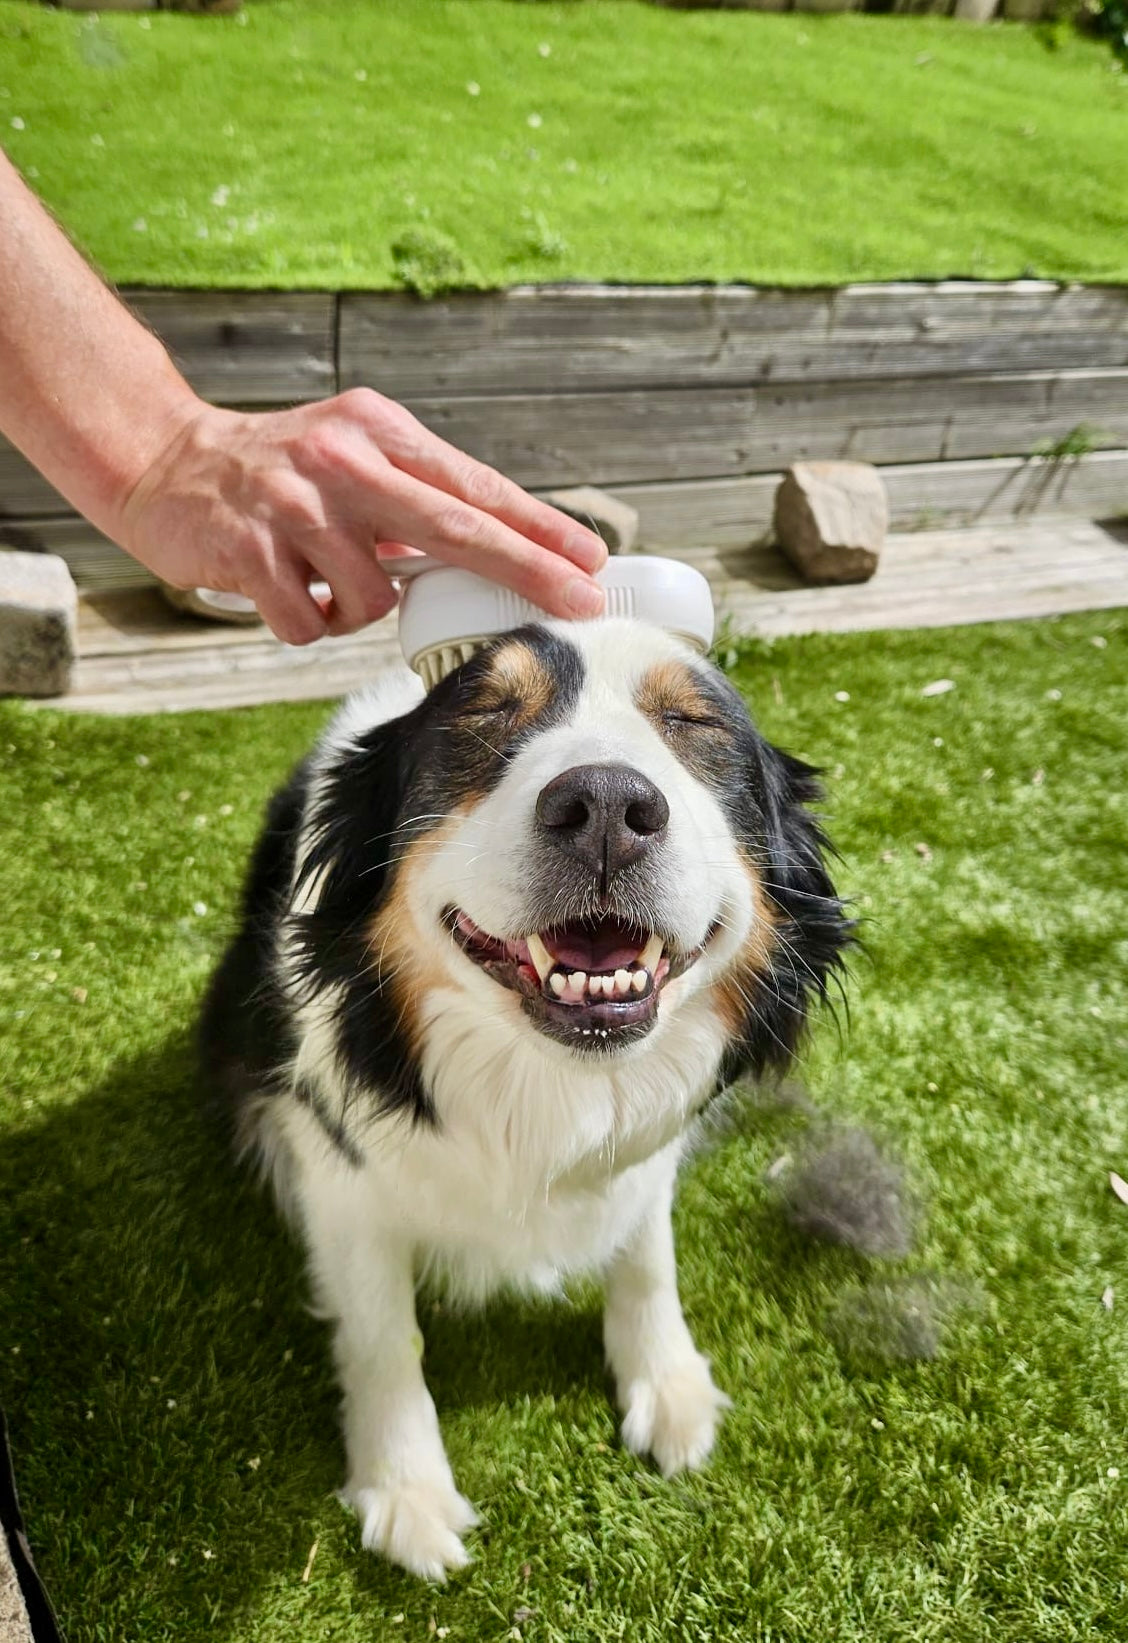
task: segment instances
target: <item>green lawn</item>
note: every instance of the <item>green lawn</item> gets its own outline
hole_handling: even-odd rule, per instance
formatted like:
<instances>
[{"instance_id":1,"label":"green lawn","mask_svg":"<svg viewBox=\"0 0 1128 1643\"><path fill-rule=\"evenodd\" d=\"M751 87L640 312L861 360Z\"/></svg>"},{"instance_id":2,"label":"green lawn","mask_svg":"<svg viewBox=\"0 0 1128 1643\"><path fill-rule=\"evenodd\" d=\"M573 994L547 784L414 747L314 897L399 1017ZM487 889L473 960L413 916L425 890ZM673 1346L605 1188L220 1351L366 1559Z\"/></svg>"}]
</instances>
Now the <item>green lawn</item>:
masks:
<instances>
[{"instance_id":1,"label":"green lawn","mask_svg":"<svg viewBox=\"0 0 1128 1643\"><path fill-rule=\"evenodd\" d=\"M72 1643L415 1639L554 1641L749 1639L788 1643L1085 1643L1128 1636L1128 1211L1108 1192L1106 1171L1128 1166L1128 884L1128 613L884 637L817 637L738 651L735 672L769 733L834 771L828 816L867 930L842 1037L824 1023L802 1075L824 1113L877 1130L904 1158L930 1204L921 1246L907 1262L873 1268L851 1253L806 1245L783 1225L762 1174L803 1125L797 1109L763 1098L685 1180L678 1218L685 1308L735 1405L709 1471L671 1484L620 1450L601 1368L597 1300L580 1290L571 1309L501 1306L473 1319L423 1308L429 1372L458 1479L484 1513L471 1569L437 1592L369 1558L333 1495L342 1470L325 1330L304 1311L299 1259L262 1198L228 1169L197 1113L188 1040L202 985L222 941L263 800L325 716L318 705L126 721L0 709L0 898L6 931L0 978L0 1394L11 1419L30 1529ZM841 1356L827 1329L836 1307L873 1274L929 1273L980 1294L935 1362L890 1365ZM957 689L925 699L921 687L943 676Z\"/></svg>"},{"instance_id":2,"label":"green lawn","mask_svg":"<svg viewBox=\"0 0 1128 1643\"><path fill-rule=\"evenodd\" d=\"M980 29L939 18L678 12L616 0L524 5L494 0L263 0L233 18L202 20L168 14L92 17L0 0L0 139L87 250L115 281L216 286L387 287L404 278L491 286L559 279L673 282L728 279L795 284L944 276L1127 279L1128 80L1106 47L1063 33L1055 50L1040 31L1009 24ZM427 241L422 260L393 251L417 233Z\"/></svg>"}]
</instances>

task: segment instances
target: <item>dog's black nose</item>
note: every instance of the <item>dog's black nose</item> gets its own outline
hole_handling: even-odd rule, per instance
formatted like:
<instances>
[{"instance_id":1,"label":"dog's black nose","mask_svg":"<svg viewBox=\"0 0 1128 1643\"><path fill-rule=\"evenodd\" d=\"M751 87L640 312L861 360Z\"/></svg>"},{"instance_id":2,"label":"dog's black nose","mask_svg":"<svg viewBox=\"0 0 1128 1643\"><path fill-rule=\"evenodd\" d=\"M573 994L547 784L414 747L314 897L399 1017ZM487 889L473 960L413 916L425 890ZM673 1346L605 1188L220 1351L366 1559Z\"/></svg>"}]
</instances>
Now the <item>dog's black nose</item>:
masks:
<instances>
[{"instance_id":1,"label":"dog's black nose","mask_svg":"<svg viewBox=\"0 0 1128 1643\"><path fill-rule=\"evenodd\" d=\"M561 848L596 872L604 889L617 871L637 860L664 837L670 810L663 793L639 771L622 764L594 764L569 768L543 787L536 804L537 820Z\"/></svg>"}]
</instances>

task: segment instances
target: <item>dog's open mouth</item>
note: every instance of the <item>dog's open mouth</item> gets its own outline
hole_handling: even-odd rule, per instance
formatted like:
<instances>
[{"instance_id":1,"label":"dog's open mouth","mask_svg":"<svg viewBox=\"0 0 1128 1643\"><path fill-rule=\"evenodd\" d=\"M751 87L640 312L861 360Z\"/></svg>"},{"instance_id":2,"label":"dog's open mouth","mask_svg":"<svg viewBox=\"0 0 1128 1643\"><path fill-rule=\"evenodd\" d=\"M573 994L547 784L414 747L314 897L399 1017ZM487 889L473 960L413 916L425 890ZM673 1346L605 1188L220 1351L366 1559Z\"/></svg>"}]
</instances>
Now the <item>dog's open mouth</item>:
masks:
<instances>
[{"instance_id":1,"label":"dog's open mouth","mask_svg":"<svg viewBox=\"0 0 1128 1643\"><path fill-rule=\"evenodd\" d=\"M511 940L490 936L460 910L450 909L445 918L464 954L501 985L519 992L535 1022L554 1037L580 1048L599 1047L616 1038L642 1036L654 1022L663 988L698 960L713 932L695 949L680 951L656 931L643 929L611 917L574 921Z\"/></svg>"}]
</instances>

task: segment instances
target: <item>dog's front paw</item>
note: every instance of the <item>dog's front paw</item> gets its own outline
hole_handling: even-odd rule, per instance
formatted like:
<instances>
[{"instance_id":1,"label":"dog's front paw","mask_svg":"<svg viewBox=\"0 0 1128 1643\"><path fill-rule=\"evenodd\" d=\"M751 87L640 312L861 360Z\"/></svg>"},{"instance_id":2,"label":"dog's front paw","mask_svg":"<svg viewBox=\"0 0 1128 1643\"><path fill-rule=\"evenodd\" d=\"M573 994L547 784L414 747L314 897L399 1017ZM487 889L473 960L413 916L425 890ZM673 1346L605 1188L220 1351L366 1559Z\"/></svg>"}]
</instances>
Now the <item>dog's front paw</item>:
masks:
<instances>
[{"instance_id":1,"label":"dog's front paw","mask_svg":"<svg viewBox=\"0 0 1128 1643\"><path fill-rule=\"evenodd\" d=\"M455 1489L453 1482L439 1478L408 1478L380 1486L349 1486L342 1494L343 1501L356 1510L360 1521L362 1544L366 1549L377 1552L424 1579L443 1582L449 1571L462 1568L471 1560L460 1537L480 1520L470 1503Z\"/></svg>"},{"instance_id":2,"label":"dog's front paw","mask_svg":"<svg viewBox=\"0 0 1128 1643\"><path fill-rule=\"evenodd\" d=\"M659 1374L637 1378L622 1389L621 1401L624 1412L622 1435L626 1447L636 1454L651 1454L667 1478L680 1470L700 1468L712 1450L718 1422L724 1410L731 1406L731 1399L713 1384L707 1360L698 1353Z\"/></svg>"}]
</instances>

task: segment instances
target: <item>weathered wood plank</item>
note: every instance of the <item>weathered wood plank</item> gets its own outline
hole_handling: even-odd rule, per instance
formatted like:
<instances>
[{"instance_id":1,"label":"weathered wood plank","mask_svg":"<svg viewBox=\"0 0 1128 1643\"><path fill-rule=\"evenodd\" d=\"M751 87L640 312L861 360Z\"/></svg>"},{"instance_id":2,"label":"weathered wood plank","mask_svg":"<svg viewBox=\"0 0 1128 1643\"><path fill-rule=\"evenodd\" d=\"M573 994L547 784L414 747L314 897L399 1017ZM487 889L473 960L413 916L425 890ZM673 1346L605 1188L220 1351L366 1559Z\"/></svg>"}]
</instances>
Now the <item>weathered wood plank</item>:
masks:
<instances>
[{"instance_id":1,"label":"weathered wood plank","mask_svg":"<svg viewBox=\"0 0 1128 1643\"><path fill-rule=\"evenodd\" d=\"M158 648L163 651L202 649L211 650L260 644L271 636L262 626L216 623L174 610L153 582L128 588L85 588L81 596L79 611L78 644L84 658L134 655Z\"/></svg>"},{"instance_id":2,"label":"weathered wood plank","mask_svg":"<svg viewBox=\"0 0 1128 1643\"><path fill-rule=\"evenodd\" d=\"M712 581L719 611L738 630L771 636L809 632L940 626L1128 605L1128 539L1086 520L1062 520L890 536L879 572L868 584L829 588L805 588L775 550L763 547L736 553L703 549L688 556ZM382 667L399 662L394 617L356 636L293 651L261 631L206 628L172 615L153 594L130 593L84 599L79 628L80 657L73 694L50 705L103 712L156 712L331 697L362 685Z\"/></svg>"},{"instance_id":3,"label":"weathered wood plank","mask_svg":"<svg viewBox=\"0 0 1128 1643\"><path fill-rule=\"evenodd\" d=\"M155 580L152 574L84 520L72 515L60 518L37 518L8 521L0 518L0 546L28 551L42 551L60 554L67 562L79 588L102 588L117 589L152 586Z\"/></svg>"},{"instance_id":4,"label":"weathered wood plank","mask_svg":"<svg viewBox=\"0 0 1128 1643\"><path fill-rule=\"evenodd\" d=\"M860 285L837 290L781 291L739 287L530 287L486 295L466 294L428 302L403 294L345 293L340 299L340 386L368 385L399 398L462 394L583 391L631 387L753 385L760 383L1128 366L1128 289L1030 281L1001 284L955 283Z\"/></svg>"},{"instance_id":5,"label":"weathered wood plank","mask_svg":"<svg viewBox=\"0 0 1128 1643\"><path fill-rule=\"evenodd\" d=\"M0 437L0 521L31 515L58 515L72 512L70 504L50 485L15 447Z\"/></svg>"},{"instance_id":6,"label":"weathered wood plank","mask_svg":"<svg viewBox=\"0 0 1128 1643\"><path fill-rule=\"evenodd\" d=\"M934 627L1128 605L1128 542L1090 522L1075 521L1064 527L1050 522L890 537L877 575L869 583L830 588L763 586L731 572L729 556L712 566L697 561L713 582L718 608L738 630L768 635L906 627ZM760 561L772 556L764 549Z\"/></svg>"},{"instance_id":7,"label":"weathered wood plank","mask_svg":"<svg viewBox=\"0 0 1128 1643\"><path fill-rule=\"evenodd\" d=\"M1128 516L1128 451L1115 449L1057 463L1008 459L887 466L881 472L889 494L892 527L900 532L999 520L1030 520L1038 518ZM639 510L641 546L649 551L689 555L702 548L742 549L769 533L778 473L747 478L654 483L614 488L613 493ZM63 554L81 588L101 591L152 586L152 575L85 522L73 517L0 521L0 544ZM246 630L229 628L231 644Z\"/></svg>"},{"instance_id":8,"label":"weathered wood plank","mask_svg":"<svg viewBox=\"0 0 1128 1643\"><path fill-rule=\"evenodd\" d=\"M123 297L165 343L192 386L205 398L229 404L257 405L316 400L336 391L335 335L337 298L331 293L138 290L123 290Z\"/></svg>"},{"instance_id":9,"label":"weathered wood plank","mask_svg":"<svg viewBox=\"0 0 1128 1643\"><path fill-rule=\"evenodd\" d=\"M251 705L264 702L333 699L363 686L388 665L403 665L394 620L347 638L327 639L299 650L282 645L266 633L251 645L235 648L206 644L178 650L157 639L145 650L129 653L81 654L75 670L72 693L49 704L70 710L121 713L173 712ZM80 615L80 649L83 623Z\"/></svg>"},{"instance_id":10,"label":"weathered wood plank","mask_svg":"<svg viewBox=\"0 0 1128 1643\"><path fill-rule=\"evenodd\" d=\"M1112 449L1058 462L1012 458L886 466L881 472L889 497L892 528L902 531L964 525L983 520L1070 515L1093 517L1128 515L1128 451ZM668 482L612 487L612 494L639 510L642 548L675 553L705 543L726 547L743 546L770 531L778 473L743 478Z\"/></svg>"},{"instance_id":11,"label":"weathered wood plank","mask_svg":"<svg viewBox=\"0 0 1128 1643\"><path fill-rule=\"evenodd\" d=\"M1128 369L993 376L778 384L759 389L705 389L423 399L408 403L424 423L448 440L530 487L583 483L617 485L645 481L722 477L776 470L799 459L847 458L884 464L1028 454L1086 424L1094 446L1128 446Z\"/></svg>"}]
</instances>

